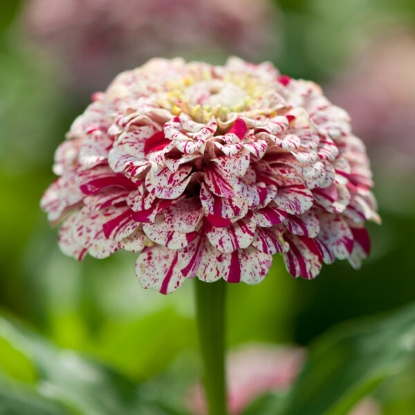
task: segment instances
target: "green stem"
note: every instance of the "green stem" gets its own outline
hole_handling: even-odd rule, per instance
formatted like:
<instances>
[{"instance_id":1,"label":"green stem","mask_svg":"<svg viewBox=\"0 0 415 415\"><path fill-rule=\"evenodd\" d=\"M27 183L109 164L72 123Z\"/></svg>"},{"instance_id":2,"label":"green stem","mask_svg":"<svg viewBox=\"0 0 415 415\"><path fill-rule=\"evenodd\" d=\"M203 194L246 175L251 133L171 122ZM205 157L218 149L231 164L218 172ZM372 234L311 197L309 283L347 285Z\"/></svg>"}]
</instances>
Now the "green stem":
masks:
<instances>
[{"instance_id":1,"label":"green stem","mask_svg":"<svg viewBox=\"0 0 415 415\"><path fill-rule=\"evenodd\" d=\"M209 411L208 415L227 415L226 390L225 362L225 292L226 282L222 280L212 283L201 282L197 277L195 279L197 320L204 373L204 384Z\"/></svg>"}]
</instances>

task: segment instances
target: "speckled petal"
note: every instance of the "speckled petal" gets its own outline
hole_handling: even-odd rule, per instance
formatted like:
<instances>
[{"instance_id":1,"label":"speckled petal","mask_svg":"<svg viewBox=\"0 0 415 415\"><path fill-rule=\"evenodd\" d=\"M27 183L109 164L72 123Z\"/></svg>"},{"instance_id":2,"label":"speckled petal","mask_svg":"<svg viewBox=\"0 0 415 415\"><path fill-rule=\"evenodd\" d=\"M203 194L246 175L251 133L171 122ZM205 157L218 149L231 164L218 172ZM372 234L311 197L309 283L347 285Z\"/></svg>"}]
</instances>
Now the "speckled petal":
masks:
<instances>
[{"instance_id":1,"label":"speckled petal","mask_svg":"<svg viewBox=\"0 0 415 415\"><path fill-rule=\"evenodd\" d=\"M81 166L85 169L89 169L93 167L107 162L108 156L108 148L112 147L113 140L104 133L98 131L87 137L79 151L79 155L78 159Z\"/></svg>"},{"instance_id":2,"label":"speckled petal","mask_svg":"<svg viewBox=\"0 0 415 415\"><path fill-rule=\"evenodd\" d=\"M75 220L74 227L74 236L77 242L87 249L90 255L96 258L105 258L111 255L119 249L119 245L118 241L106 239L103 229L103 224L106 218L107 210L95 212L84 206L78 214ZM112 211L109 215L113 215Z\"/></svg>"},{"instance_id":3,"label":"speckled petal","mask_svg":"<svg viewBox=\"0 0 415 415\"><path fill-rule=\"evenodd\" d=\"M120 248L131 252L138 253L143 250L145 246L148 246L149 239L142 230L139 226L135 231L120 241Z\"/></svg>"},{"instance_id":4,"label":"speckled petal","mask_svg":"<svg viewBox=\"0 0 415 415\"><path fill-rule=\"evenodd\" d=\"M203 215L203 210L199 198L193 197L180 200L178 202L166 209L165 214L165 221L170 225L176 230L181 232L188 233L195 231L198 226L199 225Z\"/></svg>"},{"instance_id":5,"label":"speckled petal","mask_svg":"<svg viewBox=\"0 0 415 415\"><path fill-rule=\"evenodd\" d=\"M205 222L205 228L206 234L210 242L218 251L226 253L232 252L240 248L246 248L253 242L256 224L248 219L243 219L227 227L218 227L212 226L209 222Z\"/></svg>"},{"instance_id":6,"label":"speckled petal","mask_svg":"<svg viewBox=\"0 0 415 415\"><path fill-rule=\"evenodd\" d=\"M249 152L245 150L241 150L238 154L231 157L223 156L213 160L222 170L232 176L239 177L244 176L249 168L250 160Z\"/></svg>"},{"instance_id":7,"label":"speckled petal","mask_svg":"<svg viewBox=\"0 0 415 415\"><path fill-rule=\"evenodd\" d=\"M223 255L217 251L210 243L205 237L203 250L202 257L197 273L197 277L201 280L207 282L213 282L219 280L222 276L222 269L217 259L217 255Z\"/></svg>"},{"instance_id":8,"label":"speckled petal","mask_svg":"<svg viewBox=\"0 0 415 415\"><path fill-rule=\"evenodd\" d=\"M291 215L288 216L283 225L292 233L296 235L302 236L306 236L310 238L315 238L318 234L320 230L319 217L317 213L312 210L310 210L305 213L297 216Z\"/></svg>"},{"instance_id":9,"label":"speckled petal","mask_svg":"<svg viewBox=\"0 0 415 415\"><path fill-rule=\"evenodd\" d=\"M353 249L353 235L345 220L339 216L332 214L320 215L320 232L318 237L338 259L345 259L350 255Z\"/></svg>"},{"instance_id":10,"label":"speckled petal","mask_svg":"<svg viewBox=\"0 0 415 415\"><path fill-rule=\"evenodd\" d=\"M41 200L41 208L47 212L48 212L48 220L54 224L60 221L66 212L68 210L79 205L83 198L83 194L76 184L74 176L64 176L57 179L45 192Z\"/></svg>"},{"instance_id":11,"label":"speckled petal","mask_svg":"<svg viewBox=\"0 0 415 415\"><path fill-rule=\"evenodd\" d=\"M162 199L175 199L182 195L191 179L190 173L192 169L191 166L182 166L175 172L171 172L168 168L164 168L159 171L155 170L151 170L149 175L147 177L145 185L148 191L154 193L155 196Z\"/></svg>"},{"instance_id":12,"label":"speckled petal","mask_svg":"<svg viewBox=\"0 0 415 415\"><path fill-rule=\"evenodd\" d=\"M277 195L275 199L274 199L279 208L291 214L295 215L299 215L304 213L312 207L313 203L313 195L311 191L304 186L297 185L284 188L280 188Z\"/></svg>"},{"instance_id":13,"label":"speckled petal","mask_svg":"<svg viewBox=\"0 0 415 415\"><path fill-rule=\"evenodd\" d=\"M66 219L63 223L60 229L58 238L59 246L62 252L67 255L73 257L79 261L83 260L88 251L80 244L76 240L74 236L74 227L75 221L77 217L77 212L75 212Z\"/></svg>"},{"instance_id":14,"label":"speckled petal","mask_svg":"<svg viewBox=\"0 0 415 415\"><path fill-rule=\"evenodd\" d=\"M263 227L269 227L280 224L285 220L288 215L286 211L278 208L274 203L262 209L257 210L253 211L252 219L258 226Z\"/></svg>"},{"instance_id":15,"label":"speckled petal","mask_svg":"<svg viewBox=\"0 0 415 415\"><path fill-rule=\"evenodd\" d=\"M310 279L314 278L319 274L322 264L322 259L320 251L313 239L301 236L289 235L291 236L286 235L285 239L289 242L290 248L289 252L283 254L285 264L288 271L294 278L300 276L306 279Z\"/></svg>"},{"instance_id":16,"label":"speckled petal","mask_svg":"<svg viewBox=\"0 0 415 415\"><path fill-rule=\"evenodd\" d=\"M156 290L163 294L168 294L179 288L184 281L185 278L182 274L178 262L179 252L160 246L155 246L150 248L146 248L139 256L136 262L136 274L142 287L146 289L151 288Z\"/></svg>"},{"instance_id":17,"label":"speckled petal","mask_svg":"<svg viewBox=\"0 0 415 415\"><path fill-rule=\"evenodd\" d=\"M214 165L205 167L205 183L210 191L216 195L221 197L230 198L234 197L234 193L233 189L232 180L229 176L216 165Z\"/></svg>"},{"instance_id":18,"label":"speckled petal","mask_svg":"<svg viewBox=\"0 0 415 415\"><path fill-rule=\"evenodd\" d=\"M172 225L167 223L160 214L156 219L154 223L143 223L143 229L148 238L154 242L168 248L173 249L178 249L186 247L197 235L193 233L187 233L176 231Z\"/></svg>"},{"instance_id":19,"label":"speckled petal","mask_svg":"<svg viewBox=\"0 0 415 415\"><path fill-rule=\"evenodd\" d=\"M283 231L278 227L267 228L263 228L257 227L252 245L254 247L260 251L266 254L272 255L278 252L287 252L289 248L288 244L284 240L282 235Z\"/></svg>"},{"instance_id":20,"label":"speckled petal","mask_svg":"<svg viewBox=\"0 0 415 415\"><path fill-rule=\"evenodd\" d=\"M222 275L225 280L230 283L237 283L242 281L248 284L252 285L260 283L268 273L272 263L272 256L261 252L251 247L246 249L242 249L226 254L220 254L217 258L222 270Z\"/></svg>"}]
</instances>

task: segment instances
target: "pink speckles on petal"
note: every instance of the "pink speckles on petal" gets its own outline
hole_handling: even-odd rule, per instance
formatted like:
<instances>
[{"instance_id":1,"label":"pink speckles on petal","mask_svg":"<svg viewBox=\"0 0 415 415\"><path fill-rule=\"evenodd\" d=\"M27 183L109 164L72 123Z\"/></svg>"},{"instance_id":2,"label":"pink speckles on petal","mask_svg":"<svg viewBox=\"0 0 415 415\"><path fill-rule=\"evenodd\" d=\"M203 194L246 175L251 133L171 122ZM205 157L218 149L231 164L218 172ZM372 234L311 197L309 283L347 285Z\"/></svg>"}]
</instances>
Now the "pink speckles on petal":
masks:
<instances>
[{"instance_id":1,"label":"pink speckles on petal","mask_svg":"<svg viewBox=\"0 0 415 415\"><path fill-rule=\"evenodd\" d=\"M170 225L176 230L181 232L188 233L192 232L196 230L203 216L202 207L199 198L193 197L194 198L183 199L179 201L175 204L166 209L165 214L165 221Z\"/></svg>"},{"instance_id":2,"label":"pink speckles on petal","mask_svg":"<svg viewBox=\"0 0 415 415\"><path fill-rule=\"evenodd\" d=\"M278 252L284 252L288 251L289 247L287 243L283 239L282 231L277 227L267 228L263 228L257 227L252 245L252 246L261 252L266 253L264 254L272 255Z\"/></svg>"},{"instance_id":3,"label":"pink speckles on petal","mask_svg":"<svg viewBox=\"0 0 415 415\"><path fill-rule=\"evenodd\" d=\"M272 263L272 256L261 252L251 247L246 249L242 249L226 254L222 254L217 257L217 259L222 269L223 278L230 283L237 283L242 281L248 284L252 285L260 283L265 278L268 273Z\"/></svg>"},{"instance_id":4,"label":"pink speckles on petal","mask_svg":"<svg viewBox=\"0 0 415 415\"><path fill-rule=\"evenodd\" d=\"M322 259L321 254L314 240L310 238L292 235L290 236L286 235L285 237L289 243L290 248L288 252L284 253L284 262L289 273L294 277L300 276L306 279L310 279L314 278L319 274L322 264Z\"/></svg>"},{"instance_id":5,"label":"pink speckles on petal","mask_svg":"<svg viewBox=\"0 0 415 415\"><path fill-rule=\"evenodd\" d=\"M90 255L96 258L105 258L111 255L119 249L119 243L118 241L106 238L103 229L103 225L107 214L111 215L107 209L102 212L91 211L89 208L85 207L78 213L74 222L73 229L75 240L86 249Z\"/></svg>"},{"instance_id":6,"label":"pink speckles on petal","mask_svg":"<svg viewBox=\"0 0 415 415\"><path fill-rule=\"evenodd\" d=\"M185 278L182 274L178 265L178 260L179 252L160 246L156 246L149 248L147 248L141 253L136 262L136 274L143 288L151 288L157 290L163 294L168 294L178 289L183 282Z\"/></svg>"},{"instance_id":7,"label":"pink speckles on petal","mask_svg":"<svg viewBox=\"0 0 415 415\"><path fill-rule=\"evenodd\" d=\"M78 213L75 212L65 220L60 229L58 238L59 246L63 253L69 256L73 257L81 262L87 253L87 249L86 249L74 239L74 224Z\"/></svg>"},{"instance_id":8,"label":"pink speckles on petal","mask_svg":"<svg viewBox=\"0 0 415 415\"><path fill-rule=\"evenodd\" d=\"M258 226L265 227L270 227L281 223L287 218L288 214L285 210L279 209L275 204L271 204L263 209L255 210L253 213L252 219Z\"/></svg>"},{"instance_id":9,"label":"pink speckles on petal","mask_svg":"<svg viewBox=\"0 0 415 415\"><path fill-rule=\"evenodd\" d=\"M350 255L353 249L353 235L346 221L339 216L331 214L320 215L320 232L318 237L338 259L345 259Z\"/></svg>"},{"instance_id":10,"label":"pink speckles on petal","mask_svg":"<svg viewBox=\"0 0 415 415\"><path fill-rule=\"evenodd\" d=\"M210 191L216 195L221 197L230 198L234 197L234 193L231 179L233 179L223 171L215 165L205 167L205 183Z\"/></svg>"},{"instance_id":11,"label":"pink speckles on petal","mask_svg":"<svg viewBox=\"0 0 415 415\"><path fill-rule=\"evenodd\" d=\"M284 223L285 227L292 233L296 235L302 236L306 236L310 238L315 238L318 234L320 230L319 218L317 212L310 210L305 213L297 216L289 215Z\"/></svg>"},{"instance_id":12,"label":"pink speckles on petal","mask_svg":"<svg viewBox=\"0 0 415 415\"><path fill-rule=\"evenodd\" d=\"M171 224L167 223L160 214L156 219L154 223L143 223L143 229L148 238L154 242L168 248L173 249L178 249L186 247L196 236L195 232L186 234L187 233L176 231L175 229Z\"/></svg>"},{"instance_id":13,"label":"pink speckles on petal","mask_svg":"<svg viewBox=\"0 0 415 415\"><path fill-rule=\"evenodd\" d=\"M313 203L313 196L311 191L304 186L298 185L279 189L276 198L274 199L279 208L293 215L299 215L304 213L312 207Z\"/></svg>"},{"instance_id":14,"label":"pink speckles on petal","mask_svg":"<svg viewBox=\"0 0 415 415\"><path fill-rule=\"evenodd\" d=\"M220 227L215 227L206 222L205 227L206 234L211 244L220 252L229 253L241 248L246 248L253 242L256 224L248 219L242 219L226 228Z\"/></svg>"}]
</instances>

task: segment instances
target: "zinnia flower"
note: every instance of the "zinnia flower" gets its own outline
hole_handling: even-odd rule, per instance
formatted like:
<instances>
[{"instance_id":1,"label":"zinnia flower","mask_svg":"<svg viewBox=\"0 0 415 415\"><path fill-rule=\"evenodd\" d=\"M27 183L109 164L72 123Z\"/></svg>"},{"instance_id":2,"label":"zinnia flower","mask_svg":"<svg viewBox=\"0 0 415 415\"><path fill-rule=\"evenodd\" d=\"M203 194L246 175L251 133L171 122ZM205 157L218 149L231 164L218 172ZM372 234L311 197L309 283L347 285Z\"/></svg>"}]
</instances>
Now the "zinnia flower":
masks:
<instances>
[{"instance_id":1,"label":"zinnia flower","mask_svg":"<svg viewBox=\"0 0 415 415\"><path fill-rule=\"evenodd\" d=\"M347 113L329 102L316 84L283 77L271 63L254 65L232 57L223 67L197 62L187 64L181 59L167 60L155 59L140 68L120 74L104 93L95 93L93 102L73 124L65 141L56 152L54 171L60 176L45 193L41 203L53 225L63 221L59 235L59 243L63 252L80 260L88 253L97 258L104 258L121 249L140 253L136 265L136 273L143 287L156 289L165 294L176 290L186 279L196 277L210 283L223 277L227 282L257 284L268 274L274 253L282 253L288 271L295 277L314 278L320 271L322 263L346 258L356 268L369 253L370 241L363 223L368 219L379 221L371 191L371 174L363 143L352 134Z\"/></svg>"}]
</instances>

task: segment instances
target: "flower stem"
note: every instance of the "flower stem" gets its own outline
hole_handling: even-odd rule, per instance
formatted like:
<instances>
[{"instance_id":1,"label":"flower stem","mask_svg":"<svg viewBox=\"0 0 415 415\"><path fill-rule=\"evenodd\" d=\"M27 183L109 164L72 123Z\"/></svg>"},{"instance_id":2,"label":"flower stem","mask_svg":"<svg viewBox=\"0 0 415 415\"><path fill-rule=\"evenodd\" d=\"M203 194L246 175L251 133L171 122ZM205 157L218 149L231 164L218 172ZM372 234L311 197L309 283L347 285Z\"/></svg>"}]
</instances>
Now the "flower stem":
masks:
<instances>
[{"instance_id":1,"label":"flower stem","mask_svg":"<svg viewBox=\"0 0 415 415\"><path fill-rule=\"evenodd\" d=\"M227 415L225 364L225 293L226 282L222 280L212 283L202 282L196 276L195 280L196 294L196 308L201 354L202 354L204 375L204 384L209 411L208 415Z\"/></svg>"}]
</instances>

